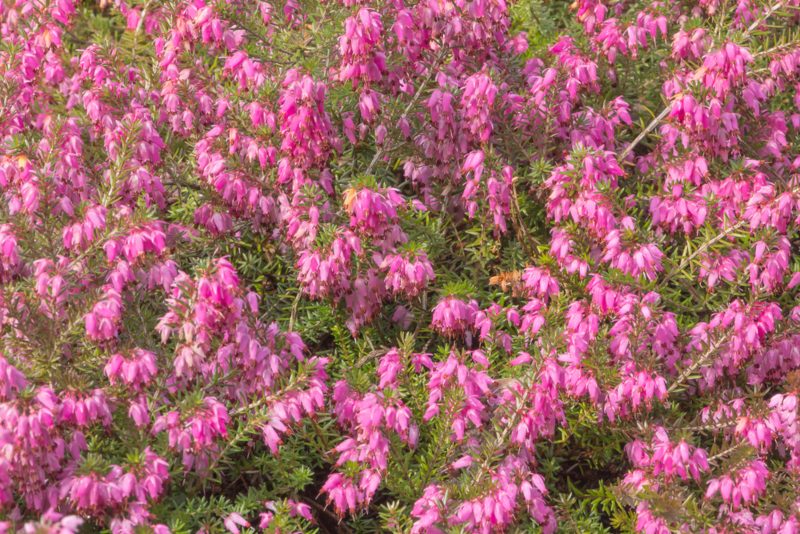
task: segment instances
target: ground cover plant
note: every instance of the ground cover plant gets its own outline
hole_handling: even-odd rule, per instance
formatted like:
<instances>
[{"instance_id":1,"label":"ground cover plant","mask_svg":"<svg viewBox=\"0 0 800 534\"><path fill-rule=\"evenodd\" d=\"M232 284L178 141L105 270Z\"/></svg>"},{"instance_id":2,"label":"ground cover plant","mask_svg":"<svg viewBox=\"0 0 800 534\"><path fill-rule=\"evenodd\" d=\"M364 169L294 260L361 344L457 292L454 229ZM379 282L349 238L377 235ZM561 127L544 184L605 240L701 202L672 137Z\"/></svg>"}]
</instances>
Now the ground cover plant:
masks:
<instances>
[{"instance_id":1,"label":"ground cover plant","mask_svg":"<svg viewBox=\"0 0 800 534\"><path fill-rule=\"evenodd\" d=\"M800 532L800 256L800 0L512 0L0 0L0 533L475 532L683 532L788 534Z\"/></svg>"}]
</instances>

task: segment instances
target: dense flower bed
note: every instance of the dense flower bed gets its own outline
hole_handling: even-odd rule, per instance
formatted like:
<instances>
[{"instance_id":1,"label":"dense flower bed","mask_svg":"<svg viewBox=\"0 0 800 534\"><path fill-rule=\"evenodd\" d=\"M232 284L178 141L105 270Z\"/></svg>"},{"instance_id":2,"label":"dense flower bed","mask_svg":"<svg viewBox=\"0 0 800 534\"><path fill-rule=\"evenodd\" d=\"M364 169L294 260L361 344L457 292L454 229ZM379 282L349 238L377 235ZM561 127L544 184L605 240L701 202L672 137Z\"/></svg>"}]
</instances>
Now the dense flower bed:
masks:
<instances>
[{"instance_id":1,"label":"dense flower bed","mask_svg":"<svg viewBox=\"0 0 800 534\"><path fill-rule=\"evenodd\" d=\"M3 0L0 8L0 533L377 532L683 532L788 534L800 532L800 308L797 301L800 272L800 0L576 0L572 5L550 0L274 0Z\"/></svg>"}]
</instances>

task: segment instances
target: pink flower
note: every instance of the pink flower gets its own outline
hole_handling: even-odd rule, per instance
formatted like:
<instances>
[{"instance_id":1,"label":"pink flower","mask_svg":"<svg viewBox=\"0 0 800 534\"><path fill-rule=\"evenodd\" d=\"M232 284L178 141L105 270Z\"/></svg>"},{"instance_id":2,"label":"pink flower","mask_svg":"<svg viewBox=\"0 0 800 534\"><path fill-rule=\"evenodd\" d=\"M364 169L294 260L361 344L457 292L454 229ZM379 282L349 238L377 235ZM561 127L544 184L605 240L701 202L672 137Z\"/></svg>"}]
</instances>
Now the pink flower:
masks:
<instances>
[{"instance_id":1,"label":"pink flower","mask_svg":"<svg viewBox=\"0 0 800 534\"><path fill-rule=\"evenodd\" d=\"M488 141L493 131L493 124L491 118L491 111L498 90L490 77L482 72L471 76L465 81L461 105L463 120L467 129L477 141L484 143Z\"/></svg>"},{"instance_id":2,"label":"pink flower","mask_svg":"<svg viewBox=\"0 0 800 534\"><path fill-rule=\"evenodd\" d=\"M135 389L140 389L151 381L158 371L156 357L154 353L141 349L137 348L132 351L130 359L120 354L116 354L111 357L105 367L105 372L109 379L109 382L113 385L119 382L123 382L127 385L131 386Z\"/></svg>"},{"instance_id":3,"label":"pink flower","mask_svg":"<svg viewBox=\"0 0 800 534\"><path fill-rule=\"evenodd\" d=\"M11 226L3 223L0 227L0 277L5 278L14 273L20 263L19 250L17 239L12 230Z\"/></svg>"},{"instance_id":4,"label":"pink flower","mask_svg":"<svg viewBox=\"0 0 800 534\"><path fill-rule=\"evenodd\" d=\"M326 88L324 84L315 80L295 69L291 69L287 72L283 82L283 89L279 101L279 121L282 139L281 150L291 161L292 165L301 168L307 168L326 158L330 149L332 126L324 107Z\"/></svg>"},{"instance_id":5,"label":"pink flower","mask_svg":"<svg viewBox=\"0 0 800 534\"><path fill-rule=\"evenodd\" d=\"M452 337L465 334L469 336L474 324L475 315L477 311L477 304L475 301L465 302L453 296L449 296L440 300L438 304L433 308L431 325L441 334Z\"/></svg>"},{"instance_id":6,"label":"pink flower","mask_svg":"<svg viewBox=\"0 0 800 534\"><path fill-rule=\"evenodd\" d=\"M117 291L113 289L108 289L105 298L97 302L92 309L92 311L84 316L85 327L87 336L94 341L104 341L112 339L118 335L119 329L119 324L122 312L122 302L121 297Z\"/></svg>"},{"instance_id":7,"label":"pink flower","mask_svg":"<svg viewBox=\"0 0 800 534\"><path fill-rule=\"evenodd\" d=\"M372 235L380 235L387 231L389 227L397 221L397 208L403 204L403 200L398 191L393 189L387 189L383 191L374 191L368 188L362 188L356 191L351 190L347 193L344 204L345 208L350 215L350 228Z\"/></svg>"},{"instance_id":8,"label":"pink flower","mask_svg":"<svg viewBox=\"0 0 800 534\"><path fill-rule=\"evenodd\" d=\"M352 80L354 89L359 82L367 84L381 81L382 73L386 70L385 57L382 51L382 38L383 27L381 21L381 14L375 11L362 6L355 16L347 18L344 23L346 33L339 37L339 52L341 56L341 64L338 75L341 81Z\"/></svg>"},{"instance_id":9,"label":"pink flower","mask_svg":"<svg viewBox=\"0 0 800 534\"><path fill-rule=\"evenodd\" d=\"M344 234L335 238L330 247L325 250L302 250L297 263L298 279L307 294L313 298L331 297L335 299L342 296L350 284L350 263L353 256L360 253L360 243L357 237L348 234Z\"/></svg>"},{"instance_id":10,"label":"pink flower","mask_svg":"<svg viewBox=\"0 0 800 534\"><path fill-rule=\"evenodd\" d=\"M231 513L225 518L224 523L225 528L232 534L239 534L240 530L239 527L250 527L250 523L243 518L240 514L236 513Z\"/></svg>"},{"instance_id":11,"label":"pink flower","mask_svg":"<svg viewBox=\"0 0 800 534\"><path fill-rule=\"evenodd\" d=\"M733 474L710 480L707 486L705 497L709 500L718 494L724 503L729 504L734 511L743 507L755 504L766 489L766 482L769 477L769 472L765 464L759 460L755 460L748 465L738 470Z\"/></svg>"},{"instance_id":12,"label":"pink flower","mask_svg":"<svg viewBox=\"0 0 800 534\"><path fill-rule=\"evenodd\" d=\"M406 255L394 254L386 256L381 263L381 269L386 271L385 283L387 288L395 295L401 294L410 299L420 294L435 278L433 267L424 251L416 251Z\"/></svg>"},{"instance_id":13,"label":"pink flower","mask_svg":"<svg viewBox=\"0 0 800 534\"><path fill-rule=\"evenodd\" d=\"M558 282L547 270L536 267L529 267L524 270L521 277L526 289L532 297L536 297L546 299L559 293L559 286Z\"/></svg>"}]
</instances>

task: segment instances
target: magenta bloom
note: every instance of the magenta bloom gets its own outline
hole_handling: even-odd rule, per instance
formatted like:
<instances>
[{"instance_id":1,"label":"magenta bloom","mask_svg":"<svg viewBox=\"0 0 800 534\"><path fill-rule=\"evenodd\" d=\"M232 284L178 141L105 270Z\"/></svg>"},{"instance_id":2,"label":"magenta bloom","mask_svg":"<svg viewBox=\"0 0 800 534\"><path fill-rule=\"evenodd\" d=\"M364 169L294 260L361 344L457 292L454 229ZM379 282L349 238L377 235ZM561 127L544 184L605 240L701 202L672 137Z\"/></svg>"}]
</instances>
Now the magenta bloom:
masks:
<instances>
[{"instance_id":1,"label":"magenta bloom","mask_svg":"<svg viewBox=\"0 0 800 534\"><path fill-rule=\"evenodd\" d=\"M438 304L434 307L432 314L431 326L442 335L453 337L469 333L474 327L475 314L479 310L475 301L466 302L454 296L449 296L440 300Z\"/></svg>"},{"instance_id":2,"label":"magenta bloom","mask_svg":"<svg viewBox=\"0 0 800 534\"><path fill-rule=\"evenodd\" d=\"M433 268L425 252L420 251L405 255L396 254L386 256L381 263L381 269L386 271L385 283L387 289L396 295L403 295L409 299L416 297L435 279Z\"/></svg>"}]
</instances>

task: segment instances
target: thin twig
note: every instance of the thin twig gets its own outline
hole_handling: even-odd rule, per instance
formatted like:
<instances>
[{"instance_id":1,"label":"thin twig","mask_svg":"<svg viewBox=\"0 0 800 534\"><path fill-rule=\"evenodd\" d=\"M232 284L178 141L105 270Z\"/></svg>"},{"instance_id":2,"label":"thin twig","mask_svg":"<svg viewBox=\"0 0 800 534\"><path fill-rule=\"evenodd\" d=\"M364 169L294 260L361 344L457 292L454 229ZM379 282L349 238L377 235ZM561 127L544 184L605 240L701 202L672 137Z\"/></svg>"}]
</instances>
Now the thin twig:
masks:
<instances>
[{"instance_id":1,"label":"thin twig","mask_svg":"<svg viewBox=\"0 0 800 534\"><path fill-rule=\"evenodd\" d=\"M783 0L778 2L767 10L762 16L757 19L748 27L743 36L745 39L749 38L750 33L754 31L758 26L764 22L774 13L783 6L784 2Z\"/></svg>"},{"instance_id":2,"label":"thin twig","mask_svg":"<svg viewBox=\"0 0 800 534\"><path fill-rule=\"evenodd\" d=\"M319 512L324 514L330 518L337 523L337 529L346 534L353 532L346 524L342 522L342 519L336 516L328 510L315 500L303 495L301 499L314 508Z\"/></svg>"},{"instance_id":3,"label":"thin twig","mask_svg":"<svg viewBox=\"0 0 800 534\"><path fill-rule=\"evenodd\" d=\"M669 395L684 383L698 368L706 364L714 353L724 342L725 338L723 337L715 343L712 343L708 350L699 358L683 371L679 376L670 386L667 391Z\"/></svg>"},{"instance_id":4,"label":"thin twig","mask_svg":"<svg viewBox=\"0 0 800 534\"><path fill-rule=\"evenodd\" d=\"M137 45L138 43L138 36L141 32L150 6L150 1L147 1L144 6L138 22L134 33L136 37Z\"/></svg>"},{"instance_id":5,"label":"thin twig","mask_svg":"<svg viewBox=\"0 0 800 534\"><path fill-rule=\"evenodd\" d=\"M713 238L701 245L698 249L683 260L678 266L674 268L667 274L661 284L665 284L677 274L683 270L693 259L704 252L709 248L743 226L746 222L745 220L741 220L724 230Z\"/></svg>"},{"instance_id":6,"label":"thin twig","mask_svg":"<svg viewBox=\"0 0 800 534\"><path fill-rule=\"evenodd\" d=\"M288 326L288 331L291 332L294 330L294 325L296 320L297 312L298 307L302 296L302 292L299 288L291 310L290 318Z\"/></svg>"},{"instance_id":7,"label":"thin twig","mask_svg":"<svg viewBox=\"0 0 800 534\"><path fill-rule=\"evenodd\" d=\"M523 224L518 199L518 195L516 189L516 178L512 179L511 190L511 220L518 238L519 239L526 254L531 258L535 257L534 248L532 250L530 240L534 241L534 245L539 246L538 240L534 239L531 239L526 226Z\"/></svg>"},{"instance_id":8,"label":"thin twig","mask_svg":"<svg viewBox=\"0 0 800 534\"><path fill-rule=\"evenodd\" d=\"M417 102L436 71L436 68L443 59L446 53L446 49L443 48L436 60L433 66L430 67L428 74L411 100L405 108L400 116L401 118L407 115L411 109ZM384 155L386 150L385 145L381 149L377 150L363 175L369 175L379 159Z\"/></svg>"},{"instance_id":9,"label":"thin twig","mask_svg":"<svg viewBox=\"0 0 800 534\"><path fill-rule=\"evenodd\" d=\"M729 448L722 451L715 455L708 458L707 460L709 464L714 464L717 460L726 456L748 444L747 441L740 441L735 445Z\"/></svg>"},{"instance_id":10,"label":"thin twig","mask_svg":"<svg viewBox=\"0 0 800 534\"><path fill-rule=\"evenodd\" d=\"M671 110L672 104L668 104L647 126L623 151L620 155L619 160L623 162L626 158L641 141L654 129L655 129Z\"/></svg>"}]
</instances>

